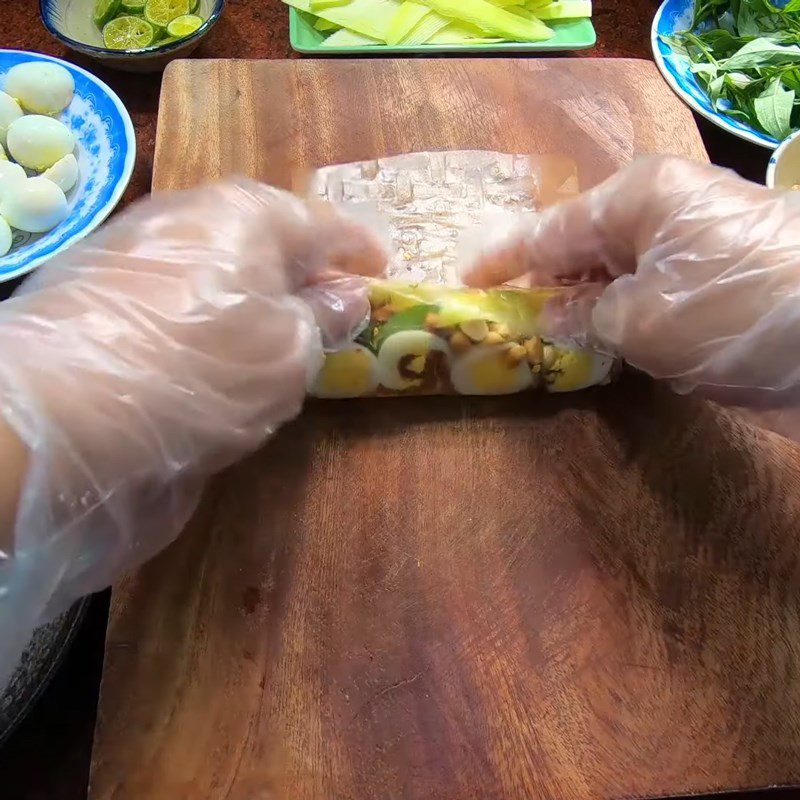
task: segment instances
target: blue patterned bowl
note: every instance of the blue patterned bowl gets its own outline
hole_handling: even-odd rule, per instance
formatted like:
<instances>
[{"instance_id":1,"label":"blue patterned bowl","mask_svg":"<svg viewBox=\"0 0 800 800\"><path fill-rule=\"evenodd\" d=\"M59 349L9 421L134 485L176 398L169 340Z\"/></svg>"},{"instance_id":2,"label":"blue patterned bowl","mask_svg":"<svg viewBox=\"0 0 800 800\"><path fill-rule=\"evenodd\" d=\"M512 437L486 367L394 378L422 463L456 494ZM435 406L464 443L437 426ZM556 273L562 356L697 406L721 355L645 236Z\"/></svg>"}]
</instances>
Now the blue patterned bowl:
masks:
<instances>
[{"instance_id":1,"label":"blue patterned bowl","mask_svg":"<svg viewBox=\"0 0 800 800\"><path fill-rule=\"evenodd\" d=\"M719 127L740 138L770 149L777 148L779 141L740 121L726 115L721 111L713 107L705 91L691 71L689 59L685 55L673 51L669 45L661 40L660 36L671 36L690 27L693 14L693 0L665 0L655 15L651 31L651 41L655 61L664 78L674 91L695 111Z\"/></svg>"},{"instance_id":2,"label":"blue patterned bowl","mask_svg":"<svg viewBox=\"0 0 800 800\"><path fill-rule=\"evenodd\" d=\"M108 49L104 45L101 33L93 21L93 13L96 0L39 0L41 18L48 31L61 42L72 49L97 60L107 66L126 71L141 72L153 72L163 70L168 62L178 57L187 57L201 42L218 20L226 0L199 0L195 13L202 17L204 22L193 34L177 41L159 44L140 50L124 51Z\"/></svg>"},{"instance_id":3,"label":"blue patterned bowl","mask_svg":"<svg viewBox=\"0 0 800 800\"><path fill-rule=\"evenodd\" d=\"M33 61L53 61L68 69L75 81L75 95L70 107L58 117L74 134L77 144L76 154L79 164L79 183L68 193L69 215L62 223L46 234L36 235L15 231L12 249L6 256L0 258L0 282L10 280L26 273L85 236L102 222L118 203L131 177L135 159L135 136L131 120L121 101L109 87L80 67L48 56L24 51L0 50L0 88L4 82L5 73L16 64Z\"/></svg>"}]
</instances>

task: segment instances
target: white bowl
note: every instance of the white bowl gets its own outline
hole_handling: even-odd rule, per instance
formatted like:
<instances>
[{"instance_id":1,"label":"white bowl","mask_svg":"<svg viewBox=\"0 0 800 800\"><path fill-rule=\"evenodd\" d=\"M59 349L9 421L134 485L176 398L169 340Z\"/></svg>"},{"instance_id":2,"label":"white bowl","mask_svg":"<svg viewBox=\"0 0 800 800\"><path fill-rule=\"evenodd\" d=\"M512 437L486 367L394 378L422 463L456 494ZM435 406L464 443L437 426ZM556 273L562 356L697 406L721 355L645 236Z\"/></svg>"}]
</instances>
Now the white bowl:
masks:
<instances>
[{"instance_id":1,"label":"white bowl","mask_svg":"<svg viewBox=\"0 0 800 800\"><path fill-rule=\"evenodd\" d=\"M767 171L766 180L767 186L771 188L790 189L796 186L800 186L800 132L796 132L784 141L775 151L770 159Z\"/></svg>"}]
</instances>

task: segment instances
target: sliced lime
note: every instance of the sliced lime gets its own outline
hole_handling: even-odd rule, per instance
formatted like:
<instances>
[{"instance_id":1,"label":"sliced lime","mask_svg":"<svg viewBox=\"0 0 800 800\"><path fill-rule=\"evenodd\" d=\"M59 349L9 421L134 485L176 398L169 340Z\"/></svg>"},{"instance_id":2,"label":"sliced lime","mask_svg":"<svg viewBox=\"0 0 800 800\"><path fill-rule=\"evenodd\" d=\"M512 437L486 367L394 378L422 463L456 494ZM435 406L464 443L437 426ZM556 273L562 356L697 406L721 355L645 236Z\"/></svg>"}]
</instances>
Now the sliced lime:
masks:
<instances>
[{"instance_id":1,"label":"sliced lime","mask_svg":"<svg viewBox=\"0 0 800 800\"><path fill-rule=\"evenodd\" d=\"M121 10L127 14L143 15L146 0L121 0Z\"/></svg>"},{"instance_id":2,"label":"sliced lime","mask_svg":"<svg viewBox=\"0 0 800 800\"><path fill-rule=\"evenodd\" d=\"M96 0L93 15L93 21L101 30L107 22L114 18L119 11L122 0Z\"/></svg>"},{"instance_id":3,"label":"sliced lime","mask_svg":"<svg viewBox=\"0 0 800 800\"><path fill-rule=\"evenodd\" d=\"M107 23L103 29L103 38L105 46L110 49L119 50L140 50L152 45L156 38L153 26L144 19L133 16L120 16Z\"/></svg>"},{"instance_id":4,"label":"sliced lime","mask_svg":"<svg viewBox=\"0 0 800 800\"><path fill-rule=\"evenodd\" d=\"M197 30L203 23L203 19L197 15L187 14L178 17L171 21L167 27L167 32L169 36L178 39L184 38L189 36Z\"/></svg>"},{"instance_id":5,"label":"sliced lime","mask_svg":"<svg viewBox=\"0 0 800 800\"><path fill-rule=\"evenodd\" d=\"M144 18L153 25L161 28L165 28L175 19L181 16L188 15L190 10L190 0L146 0L144 11Z\"/></svg>"}]
</instances>

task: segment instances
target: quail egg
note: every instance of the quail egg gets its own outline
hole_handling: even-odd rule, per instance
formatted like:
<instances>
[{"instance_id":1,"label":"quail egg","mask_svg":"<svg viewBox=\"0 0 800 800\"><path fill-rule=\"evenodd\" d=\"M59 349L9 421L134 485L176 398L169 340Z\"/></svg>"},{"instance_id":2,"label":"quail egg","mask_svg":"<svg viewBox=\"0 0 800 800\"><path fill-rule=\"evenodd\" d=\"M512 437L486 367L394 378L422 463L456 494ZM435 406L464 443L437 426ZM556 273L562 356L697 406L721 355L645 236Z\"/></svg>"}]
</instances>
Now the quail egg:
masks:
<instances>
[{"instance_id":1,"label":"quail egg","mask_svg":"<svg viewBox=\"0 0 800 800\"><path fill-rule=\"evenodd\" d=\"M387 337L381 346L378 355L380 382L385 388L395 391L401 391L421 387L424 381L428 360L432 353L448 353L449 348L446 341L440 337L425 331L415 330L397 332Z\"/></svg>"},{"instance_id":2,"label":"quail egg","mask_svg":"<svg viewBox=\"0 0 800 800\"><path fill-rule=\"evenodd\" d=\"M27 175L22 167L10 161L5 160L0 162L0 203L7 193L11 190L14 185L19 184L27 180Z\"/></svg>"},{"instance_id":3,"label":"quail egg","mask_svg":"<svg viewBox=\"0 0 800 800\"><path fill-rule=\"evenodd\" d=\"M553 372L544 380L547 391L555 393L576 391L600 384L607 380L614 362L612 357L586 350L566 349L556 348L556 361L552 366Z\"/></svg>"},{"instance_id":4,"label":"quail egg","mask_svg":"<svg viewBox=\"0 0 800 800\"><path fill-rule=\"evenodd\" d=\"M372 352L362 345L355 344L348 348L337 352L327 354L322 368L317 377L311 392L315 397L335 399L357 397L372 393L378 388L378 360Z\"/></svg>"},{"instance_id":5,"label":"quail egg","mask_svg":"<svg viewBox=\"0 0 800 800\"><path fill-rule=\"evenodd\" d=\"M78 164L77 160L73 154L69 153L58 161L51 167L46 170L42 173L43 177L55 183L64 193L68 192L74 187L78 180L79 174Z\"/></svg>"},{"instance_id":6,"label":"quail egg","mask_svg":"<svg viewBox=\"0 0 800 800\"><path fill-rule=\"evenodd\" d=\"M5 194L0 205L0 215L13 227L32 233L42 233L50 230L67 217L67 201L63 191L53 182L40 176L27 179L23 182L14 185Z\"/></svg>"},{"instance_id":7,"label":"quail egg","mask_svg":"<svg viewBox=\"0 0 800 800\"><path fill-rule=\"evenodd\" d=\"M12 232L10 227L6 221L0 216L0 257L6 255L10 250L12 243Z\"/></svg>"},{"instance_id":8,"label":"quail egg","mask_svg":"<svg viewBox=\"0 0 800 800\"><path fill-rule=\"evenodd\" d=\"M37 114L52 115L63 111L73 99L75 87L73 77L66 68L54 63L36 61L16 65L7 72L5 83L5 92L16 100L25 111Z\"/></svg>"},{"instance_id":9,"label":"quail egg","mask_svg":"<svg viewBox=\"0 0 800 800\"><path fill-rule=\"evenodd\" d=\"M499 395L512 394L531 387L534 379L529 365L525 359L512 358L512 345L482 345L471 349L454 363L451 372L451 380L454 387L461 395Z\"/></svg>"},{"instance_id":10,"label":"quail egg","mask_svg":"<svg viewBox=\"0 0 800 800\"><path fill-rule=\"evenodd\" d=\"M9 95L0 90L0 145L6 146L6 136L8 127L15 121L24 115L18 103Z\"/></svg>"},{"instance_id":11,"label":"quail egg","mask_svg":"<svg viewBox=\"0 0 800 800\"><path fill-rule=\"evenodd\" d=\"M73 151L75 144L74 136L66 126L59 121L43 115L30 115L19 118L10 124L7 133L7 145L10 156L23 166L38 172L48 168Z\"/></svg>"}]
</instances>

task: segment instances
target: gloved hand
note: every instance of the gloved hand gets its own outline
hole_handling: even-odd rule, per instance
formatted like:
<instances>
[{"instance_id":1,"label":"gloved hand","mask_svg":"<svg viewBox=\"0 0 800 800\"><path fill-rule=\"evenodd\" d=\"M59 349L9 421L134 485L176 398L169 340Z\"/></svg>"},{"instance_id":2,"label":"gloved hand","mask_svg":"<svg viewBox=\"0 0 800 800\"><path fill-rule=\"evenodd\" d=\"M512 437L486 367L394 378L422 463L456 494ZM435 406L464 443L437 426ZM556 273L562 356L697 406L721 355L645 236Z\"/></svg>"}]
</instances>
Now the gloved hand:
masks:
<instances>
[{"instance_id":1,"label":"gloved hand","mask_svg":"<svg viewBox=\"0 0 800 800\"><path fill-rule=\"evenodd\" d=\"M675 158L651 157L635 162L599 186L570 201L523 220L487 240L464 274L466 282L478 286L500 284L530 273L532 283L600 281L598 289L579 292L558 323L563 334L583 336L597 346L616 352L636 367L658 378L669 379L678 390L687 391L696 387L738 387L792 393L800 384L800 193L771 191L743 180L727 170Z\"/></svg>"},{"instance_id":2,"label":"gloved hand","mask_svg":"<svg viewBox=\"0 0 800 800\"><path fill-rule=\"evenodd\" d=\"M386 258L375 239L325 205L309 205L285 193L253 183L223 184L146 199L41 269L14 298L0 306L0 394L6 427L15 433L27 464L6 559L0 559L0 687L36 625L86 593L108 585L121 571L137 565L173 540L194 509L205 477L252 450L301 408L308 381L322 363L322 337L334 345L367 319L368 301L364 281L345 273L380 274Z\"/></svg>"}]
</instances>

